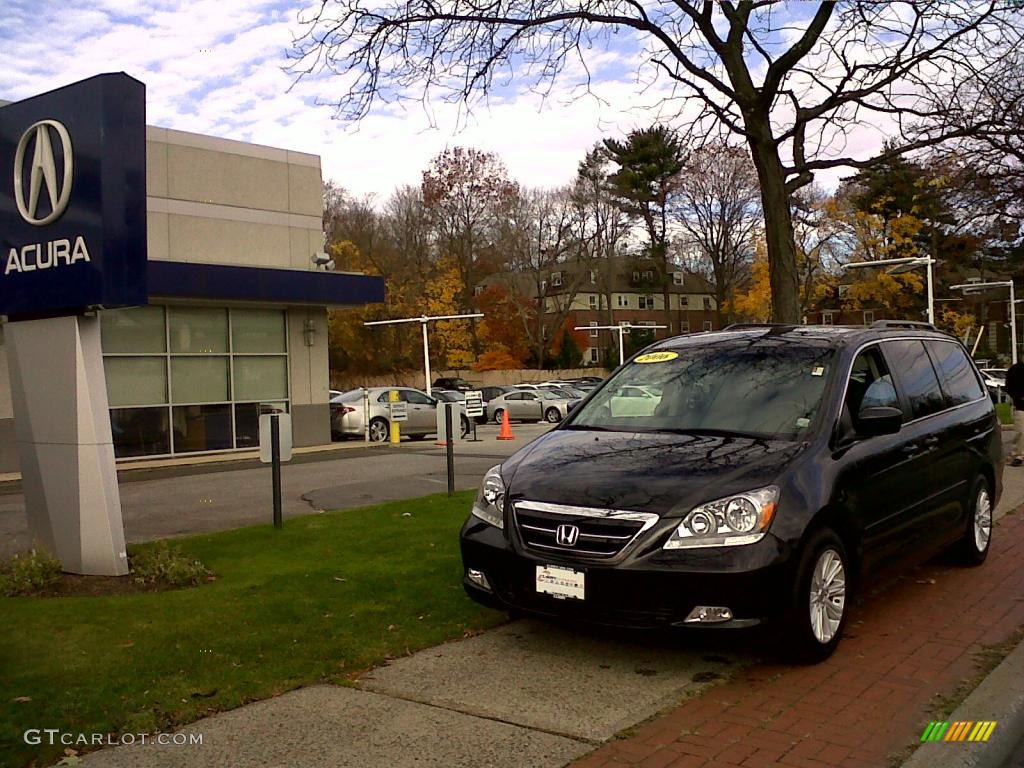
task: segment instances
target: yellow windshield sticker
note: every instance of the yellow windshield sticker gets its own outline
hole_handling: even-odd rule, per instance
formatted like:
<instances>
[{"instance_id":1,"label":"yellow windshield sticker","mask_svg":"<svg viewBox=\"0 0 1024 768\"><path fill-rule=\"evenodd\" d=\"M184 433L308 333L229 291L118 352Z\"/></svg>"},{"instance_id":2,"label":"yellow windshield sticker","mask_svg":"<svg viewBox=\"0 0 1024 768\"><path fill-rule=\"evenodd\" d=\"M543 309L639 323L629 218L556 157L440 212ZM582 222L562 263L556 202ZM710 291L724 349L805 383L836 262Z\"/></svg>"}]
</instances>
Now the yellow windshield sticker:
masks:
<instances>
[{"instance_id":1,"label":"yellow windshield sticker","mask_svg":"<svg viewBox=\"0 0 1024 768\"><path fill-rule=\"evenodd\" d=\"M663 352L657 352L647 353L639 356L633 361L636 363L660 363L669 361L678 358L678 352L665 351Z\"/></svg>"}]
</instances>

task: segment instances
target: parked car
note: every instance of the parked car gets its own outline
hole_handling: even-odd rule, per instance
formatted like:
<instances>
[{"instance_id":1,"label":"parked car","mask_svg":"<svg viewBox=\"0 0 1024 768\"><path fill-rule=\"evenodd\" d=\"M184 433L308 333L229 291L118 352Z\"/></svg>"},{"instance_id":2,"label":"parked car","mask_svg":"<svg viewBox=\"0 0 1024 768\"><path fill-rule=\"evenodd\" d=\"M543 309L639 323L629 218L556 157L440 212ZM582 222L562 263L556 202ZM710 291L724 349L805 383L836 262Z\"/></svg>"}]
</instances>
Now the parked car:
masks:
<instances>
[{"instance_id":1,"label":"parked car","mask_svg":"<svg viewBox=\"0 0 1024 768\"><path fill-rule=\"evenodd\" d=\"M580 401L565 399L545 390L520 390L507 393L490 401L487 408L488 419L500 423L506 410L511 420L538 422L544 420L554 424L566 417L570 409Z\"/></svg>"},{"instance_id":2,"label":"parked car","mask_svg":"<svg viewBox=\"0 0 1024 768\"><path fill-rule=\"evenodd\" d=\"M479 388L483 398L484 414L476 419L479 425L488 422L487 407L491 400L508 392L516 391L514 387L503 385L493 385Z\"/></svg>"},{"instance_id":3,"label":"parked car","mask_svg":"<svg viewBox=\"0 0 1024 768\"><path fill-rule=\"evenodd\" d=\"M439 389L459 391L468 391L474 389L474 386L462 378L456 377L442 377L435 380L432 385L432 389Z\"/></svg>"},{"instance_id":4,"label":"parked car","mask_svg":"<svg viewBox=\"0 0 1024 768\"><path fill-rule=\"evenodd\" d=\"M998 403L1007 398L1005 392L1006 368L981 368L980 370L985 384L994 403Z\"/></svg>"},{"instance_id":5,"label":"parked car","mask_svg":"<svg viewBox=\"0 0 1024 768\"><path fill-rule=\"evenodd\" d=\"M407 403L408 420L400 423L400 433L416 441L437 433L437 400L416 389L399 387L369 387L369 437L372 442L386 442L390 436L390 422L389 391L398 390L400 401ZM365 422L362 388L342 394L336 402L332 402L331 424L332 436L339 438L350 436L363 437L365 433ZM461 432L464 437L470 430L469 420L464 415L461 421Z\"/></svg>"},{"instance_id":6,"label":"parked car","mask_svg":"<svg viewBox=\"0 0 1024 768\"><path fill-rule=\"evenodd\" d=\"M460 537L466 591L474 600L497 608L618 625L740 628L766 624L785 638L780 646L809 661L827 657L840 641L856 586L884 569L904 570L951 546L965 565L981 565L989 554L993 512L1002 490L1001 432L980 375L960 341L922 324L902 327L858 328L783 326L714 332L663 340L629 363L562 423L487 472ZM642 387L658 393L656 407L648 414L617 413L613 401L624 387Z\"/></svg>"}]
</instances>

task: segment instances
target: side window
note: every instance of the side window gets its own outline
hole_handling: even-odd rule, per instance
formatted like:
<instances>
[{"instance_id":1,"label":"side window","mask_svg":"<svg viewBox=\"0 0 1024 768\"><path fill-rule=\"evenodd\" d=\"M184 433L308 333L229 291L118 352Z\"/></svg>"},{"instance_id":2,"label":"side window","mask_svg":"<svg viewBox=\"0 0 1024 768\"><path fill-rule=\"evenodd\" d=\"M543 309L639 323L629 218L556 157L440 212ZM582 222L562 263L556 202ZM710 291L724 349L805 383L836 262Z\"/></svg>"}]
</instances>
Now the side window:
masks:
<instances>
[{"instance_id":1,"label":"side window","mask_svg":"<svg viewBox=\"0 0 1024 768\"><path fill-rule=\"evenodd\" d=\"M386 404L389 402L389 395L390 391L384 391L378 398L378 402ZM398 390L399 394L399 401L408 402L407 394L405 390Z\"/></svg>"},{"instance_id":2,"label":"side window","mask_svg":"<svg viewBox=\"0 0 1024 768\"><path fill-rule=\"evenodd\" d=\"M983 398L984 392L963 349L957 343L934 340L928 340L925 344L939 373L950 407Z\"/></svg>"},{"instance_id":3,"label":"side window","mask_svg":"<svg viewBox=\"0 0 1024 768\"><path fill-rule=\"evenodd\" d=\"M404 399L413 404L426 405L432 405L433 401L425 395L415 391L404 390L402 393Z\"/></svg>"},{"instance_id":4,"label":"side window","mask_svg":"<svg viewBox=\"0 0 1024 768\"><path fill-rule=\"evenodd\" d=\"M922 342L918 340L885 341L887 353L897 371L909 404L908 419L916 419L941 411L945 406L943 394L934 368Z\"/></svg>"},{"instance_id":5,"label":"side window","mask_svg":"<svg viewBox=\"0 0 1024 768\"><path fill-rule=\"evenodd\" d=\"M852 367L847 389L846 403L850 416L856 416L862 409L870 407L891 407L900 408L899 400L889 371L878 347L867 347L857 356Z\"/></svg>"},{"instance_id":6,"label":"side window","mask_svg":"<svg viewBox=\"0 0 1024 768\"><path fill-rule=\"evenodd\" d=\"M514 392L506 395L505 400L523 400L522 392Z\"/></svg>"},{"instance_id":7,"label":"side window","mask_svg":"<svg viewBox=\"0 0 1024 768\"><path fill-rule=\"evenodd\" d=\"M539 396L533 392L525 392L521 395L520 399L525 400L536 400Z\"/></svg>"}]
</instances>

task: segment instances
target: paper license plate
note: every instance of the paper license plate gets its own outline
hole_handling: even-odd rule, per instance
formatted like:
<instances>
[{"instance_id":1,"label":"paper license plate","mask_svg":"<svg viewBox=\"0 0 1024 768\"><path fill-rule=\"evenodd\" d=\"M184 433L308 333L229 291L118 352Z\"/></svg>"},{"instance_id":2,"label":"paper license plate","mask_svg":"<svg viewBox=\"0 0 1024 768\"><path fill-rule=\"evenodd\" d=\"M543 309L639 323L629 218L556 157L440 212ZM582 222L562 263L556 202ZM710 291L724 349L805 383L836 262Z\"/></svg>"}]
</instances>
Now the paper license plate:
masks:
<instances>
[{"instance_id":1,"label":"paper license plate","mask_svg":"<svg viewBox=\"0 0 1024 768\"><path fill-rule=\"evenodd\" d=\"M561 599L568 598L584 600L584 586L585 576L584 572L557 566L538 566L536 568L536 589L538 593L545 593Z\"/></svg>"}]
</instances>

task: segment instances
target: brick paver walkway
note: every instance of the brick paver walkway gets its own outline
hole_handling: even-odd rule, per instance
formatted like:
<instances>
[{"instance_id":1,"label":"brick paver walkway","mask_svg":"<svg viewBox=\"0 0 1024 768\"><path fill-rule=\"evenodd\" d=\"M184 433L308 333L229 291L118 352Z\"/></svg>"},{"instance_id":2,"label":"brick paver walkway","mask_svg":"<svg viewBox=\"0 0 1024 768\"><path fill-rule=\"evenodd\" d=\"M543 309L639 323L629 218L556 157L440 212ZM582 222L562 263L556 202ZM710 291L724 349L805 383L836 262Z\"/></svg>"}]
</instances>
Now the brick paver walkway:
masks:
<instances>
[{"instance_id":1,"label":"brick paver walkway","mask_svg":"<svg viewBox=\"0 0 1024 768\"><path fill-rule=\"evenodd\" d=\"M973 657L983 646L1003 642L1024 622L1024 507L998 521L988 562L978 569L929 564L875 592L861 595L853 610L842 642L832 658L816 666L757 665L637 729L630 738L609 743L574 764L573 768L637 765L647 768L707 768L783 766L789 768L886 768L895 754L917 740L929 720L943 719L934 695L951 695L960 683L975 673Z\"/></svg>"}]
</instances>

